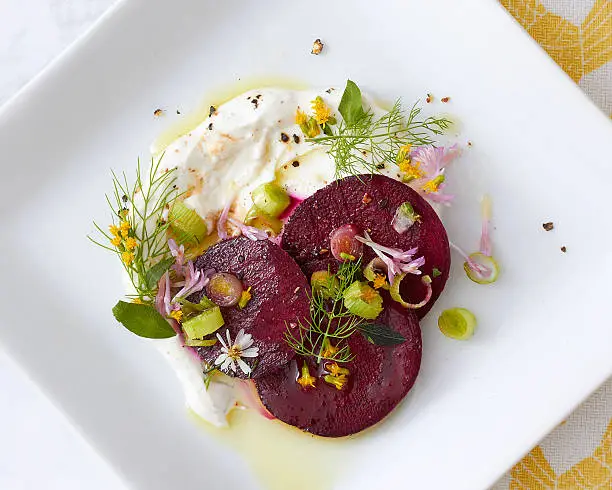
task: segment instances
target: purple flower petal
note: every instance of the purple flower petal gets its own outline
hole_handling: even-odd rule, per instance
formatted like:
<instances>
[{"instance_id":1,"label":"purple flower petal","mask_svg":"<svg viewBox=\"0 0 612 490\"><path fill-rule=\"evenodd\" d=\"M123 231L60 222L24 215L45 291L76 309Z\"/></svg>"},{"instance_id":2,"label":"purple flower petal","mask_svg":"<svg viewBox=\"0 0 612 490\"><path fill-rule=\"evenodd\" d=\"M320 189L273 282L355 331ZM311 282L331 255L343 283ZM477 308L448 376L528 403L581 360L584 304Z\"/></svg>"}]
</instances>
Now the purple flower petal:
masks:
<instances>
[{"instance_id":1,"label":"purple flower petal","mask_svg":"<svg viewBox=\"0 0 612 490\"><path fill-rule=\"evenodd\" d=\"M266 232L257 228L246 225L238 220L230 217L228 221L239 229L243 235L253 241L264 240L268 239L268 236Z\"/></svg>"},{"instance_id":2,"label":"purple flower petal","mask_svg":"<svg viewBox=\"0 0 612 490\"><path fill-rule=\"evenodd\" d=\"M231 206L231 201L230 199L222 211L217 222L217 232L220 239L226 239L230 236L227 232L226 227L228 217Z\"/></svg>"}]
</instances>

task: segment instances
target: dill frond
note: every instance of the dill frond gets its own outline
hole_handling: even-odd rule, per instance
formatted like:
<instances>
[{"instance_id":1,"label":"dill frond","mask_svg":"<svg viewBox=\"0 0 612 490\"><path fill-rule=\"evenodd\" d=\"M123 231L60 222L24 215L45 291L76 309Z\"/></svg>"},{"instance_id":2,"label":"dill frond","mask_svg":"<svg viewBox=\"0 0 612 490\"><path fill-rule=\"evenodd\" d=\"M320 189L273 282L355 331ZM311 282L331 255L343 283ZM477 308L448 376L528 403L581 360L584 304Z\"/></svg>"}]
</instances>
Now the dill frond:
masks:
<instances>
[{"instance_id":1,"label":"dill frond","mask_svg":"<svg viewBox=\"0 0 612 490\"><path fill-rule=\"evenodd\" d=\"M327 153L334 159L336 167L335 174L336 179L349 175L358 175L364 173L380 173L380 166L387 164L396 164L396 157L400 148L405 145L423 146L433 144L433 136L442 134L452 123L444 117L434 117L420 118L422 109L415 103L407 114L398 98L390 111L380 117L375 118L371 110L366 111L360 119L349 125L342 121L332 130L332 134L307 139L306 141L327 147Z\"/></svg>"},{"instance_id":2,"label":"dill frond","mask_svg":"<svg viewBox=\"0 0 612 490\"><path fill-rule=\"evenodd\" d=\"M310 318L298 321L297 328L291 329L288 325L285 334L285 339L288 344L298 355L315 358L318 363L325 360L341 363L350 362L354 357L346 340L357 331L358 327L363 323L364 319L352 314L344 307L343 300L344 291L355 281L361 270L361 260L345 262L341 264L336 274L329 277L329 284L327 290L334 290L332 298L325 298L319 293L313 293L310 298ZM331 343L335 348L335 352L330 352L324 348ZM335 278L338 282L335 288L333 285Z\"/></svg>"},{"instance_id":3,"label":"dill frond","mask_svg":"<svg viewBox=\"0 0 612 490\"><path fill-rule=\"evenodd\" d=\"M148 171L144 171L138 159L134 184L130 185L125 171L119 175L112 171L113 194L105 196L112 213L111 225L119 228L122 222L127 222L129 226L126 232L127 236L115 237L121 239L121 243L116 246L110 243L114 236L97 223L93 223L100 237L87 236L93 243L117 255L121 262L129 278L135 292L133 298L149 304L153 302L156 292L156 285L148 284L147 273L153 265L170 257L166 241L166 232L170 224L167 218L168 211L173 201L180 196L175 184L175 168L160 172L163 154L156 160L152 158ZM132 249L128 248L126 241L129 237L133 239L137 245ZM130 260L126 260L124 254L131 253Z\"/></svg>"}]
</instances>

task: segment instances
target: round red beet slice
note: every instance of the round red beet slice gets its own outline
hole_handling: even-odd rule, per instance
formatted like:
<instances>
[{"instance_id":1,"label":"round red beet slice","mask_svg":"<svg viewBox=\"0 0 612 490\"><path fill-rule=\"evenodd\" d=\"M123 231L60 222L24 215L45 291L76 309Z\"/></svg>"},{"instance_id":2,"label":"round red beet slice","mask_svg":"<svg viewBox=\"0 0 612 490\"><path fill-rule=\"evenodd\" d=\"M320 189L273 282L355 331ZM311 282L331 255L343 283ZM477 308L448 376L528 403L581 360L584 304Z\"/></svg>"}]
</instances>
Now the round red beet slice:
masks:
<instances>
[{"instance_id":1,"label":"round red beet slice","mask_svg":"<svg viewBox=\"0 0 612 490\"><path fill-rule=\"evenodd\" d=\"M341 365L350 369L349 382L341 391L317 377L314 388L302 388L296 381L304 359L295 358L283 370L271 375L254 380L262 402L271 414L284 422L316 435L331 437L341 437L359 432L379 422L401 401L414 384L420 367L422 347L420 330L417 317L413 312L406 313L401 306L389 300L388 305L378 318L376 323L382 323L401 333L407 340L402 344L386 347L373 345L359 334L353 334L348 340L355 358L352 362ZM318 371L316 366L309 361L311 375L316 376Z\"/></svg>"},{"instance_id":2,"label":"round red beet slice","mask_svg":"<svg viewBox=\"0 0 612 490\"><path fill-rule=\"evenodd\" d=\"M241 236L223 241L211 247L195 261L195 267L202 270L213 269L218 272L226 272L237 276L242 282L245 290L250 287L251 299L243 309L236 306L221 308L225 324L218 332L225 338L225 330L229 330L232 341L236 338L237 333L242 329L251 334L254 341L253 345L259 348L259 355L255 358L244 359L253 370L250 377L255 378L271 373L285 366L295 354L283 339L288 324L295 324L309 316L309 287L306 277L292 258L278 246L268 240L254 241ZM201 359L212 364L220 353L221 344L217 342L213 347L196 347ZM203 291L189 297L190 301L199 302L203 295ZM242 378L248 377L238 368L235 375Z\"/></svg>"},{"instance_id":3,"label":"round red beet slice","mask_svg":"<svg viewBox=\"0 0 612 490\"><path fill-rule=\"evenodd\" d=\"M363 230L367 230L374 241L385 246L406 250L419 247L415 257L425 256L425 264L420 270L432 278L433 296L427 304L415 312L421 319L430 309L443 290L448 277L450 266L450 252L448 239L444 226L431 206L415 191L407 185L385 176L377 175L359 175L338 180L318 191L298 205L286 224L282 236L282 246L296 261L309 277L315 270L326 270L330 266L334 272L338 264L331 255L329 236L340 226L354 224ZM397 209L403 202L409 202L421 219L401 235L394 230L391 223ZM421 276L408 274L402 282L401 293L403 298L410 303L418 303L424 298L426 290L421 281ZM364 265L376 256L367 245L364 249L363 261ZM440 274L433 274L434 267Z\"/></svg>"}]
</instances>

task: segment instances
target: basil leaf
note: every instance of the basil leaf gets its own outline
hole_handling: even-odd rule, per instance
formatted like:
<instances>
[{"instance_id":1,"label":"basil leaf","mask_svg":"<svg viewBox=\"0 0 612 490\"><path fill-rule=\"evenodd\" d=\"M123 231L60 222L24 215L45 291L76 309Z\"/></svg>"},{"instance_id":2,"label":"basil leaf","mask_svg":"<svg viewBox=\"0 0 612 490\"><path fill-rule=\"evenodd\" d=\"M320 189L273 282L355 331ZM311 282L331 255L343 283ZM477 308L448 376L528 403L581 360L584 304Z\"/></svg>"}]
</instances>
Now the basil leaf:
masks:
<instances>
[{"instance_id":1,"label":"basil leaf","mask_svg":"<svg viewBox=\"0 0 612 490\"><path fill-rule=\"evenodd\" d=\"M113 307L113 315L122 325L133 333L141 337L156 339L169 338L177 334L167 321L157 312L153 306L144 304L131 303L120 301Z\"/></svg>"},{"instance_id":2,"label":"basil leaf","mask_svg":"<svg viewBox=\"0 0 612 490\"><path fill-rule=\"evenodd\" d=\"M344 120L347 125L350 126L356 123L365 115L365 111L363 109L361 92L358 86L351 80L348 80L340 102L338 109Z\"/></svg>"},{"instance_id":3,"label":"basil leaf","mask_svg":"<svg viewBox=\"0 0 612 490\"><path fill-rule=\"evenodd\" d=\"M147 271L145 276L145 280L147 287L151 289L155 289L160 279L164 274L174 263L175 259L173 257L161 261L154 265Z\"/></svg>"},{"instance_id":4,"label":"basil leaf","mask_svg":"<svg viewBox=\"0 0 612 490\"><path fill-rule=\"evenodd\" d=\"M389 346L401 344L407 340L399 333L385 325L379 324L365 324L359 326L358 329L363 336L372 344L382 346Z\"/></svg>"}]
</instances>

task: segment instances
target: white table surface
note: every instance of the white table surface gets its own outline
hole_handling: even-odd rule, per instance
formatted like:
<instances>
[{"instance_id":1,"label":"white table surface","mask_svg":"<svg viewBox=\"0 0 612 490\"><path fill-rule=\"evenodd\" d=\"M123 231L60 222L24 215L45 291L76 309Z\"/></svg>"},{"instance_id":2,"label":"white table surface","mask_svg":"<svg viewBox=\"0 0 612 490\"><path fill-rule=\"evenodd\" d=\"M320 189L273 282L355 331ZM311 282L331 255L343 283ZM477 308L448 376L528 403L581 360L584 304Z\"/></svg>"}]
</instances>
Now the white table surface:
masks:
<instances>
[{"instance_id":1,"label":"white table surface","mask_svg":"<svg viewBox=\"0 0 612 490\"><path fill-rule=\"evenodd\" d=\"M113 490L126 488L110 468L88 445L63 416L13 362L0 349L0 489L5 490L103 490ZM0 0L0 105L6 101L86 29L112 4L114 0Z\"/></svg>"}]
</instances>

